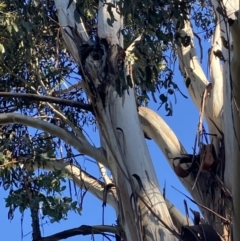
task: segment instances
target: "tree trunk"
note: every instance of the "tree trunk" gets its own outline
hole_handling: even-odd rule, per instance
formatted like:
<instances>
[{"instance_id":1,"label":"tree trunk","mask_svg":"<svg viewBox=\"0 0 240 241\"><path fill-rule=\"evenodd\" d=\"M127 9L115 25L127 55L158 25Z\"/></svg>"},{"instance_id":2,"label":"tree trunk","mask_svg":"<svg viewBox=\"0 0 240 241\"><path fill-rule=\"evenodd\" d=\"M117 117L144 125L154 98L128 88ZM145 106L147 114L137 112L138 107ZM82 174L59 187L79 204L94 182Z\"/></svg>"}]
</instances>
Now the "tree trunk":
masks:
<instances>
[{"instance_id":1,"label":"tree trunk","mask_svg":"<svg viewBox=\"0 0 240 241\"><path fill-rule=\"evenodd\" d=\"M72 41L65 33L64 37L68 47L81 68L83 75L86 92L92 103L95 115L100 131L107 146L107 153L108 167L112 173L118 194L119 204L119 214L118 221L125 232L126 240L159 240L172 241L177 240L169 231L159 223L152 213L139 198L140 195L169 227L174 227L163 197L161 193L157 179L139 121L134 91L131 88L124 92L122 98L115 92L115 82L119 74L119 65L124 63L124 54L121 35L119 31L122 27L122 20L119 14L114 10L113 12L115 20L112 27L106 22L110 15L107 11L107 6L100 1L98 19L98 37L107 41L101 43L99 47L104 50L104 53L98 61L94 60L91 55L85 56L79 44L74 47ZM59 14L60 25L70 26L74 22L72 8L67 9L67 4L62 1L55 1ZM80 32L79 36L74 30L66 30L72 36L75 43L86 43ZM95 47L89 40L87 43L89 48ZM68 19L64 18L69 12ZM70 5L74 9L74 2ZM125 69L123 65L121 71ZM103 73L103 69L108 70ZM74 52L71 48L75 48Z\"/></svg>"}]
</instances>

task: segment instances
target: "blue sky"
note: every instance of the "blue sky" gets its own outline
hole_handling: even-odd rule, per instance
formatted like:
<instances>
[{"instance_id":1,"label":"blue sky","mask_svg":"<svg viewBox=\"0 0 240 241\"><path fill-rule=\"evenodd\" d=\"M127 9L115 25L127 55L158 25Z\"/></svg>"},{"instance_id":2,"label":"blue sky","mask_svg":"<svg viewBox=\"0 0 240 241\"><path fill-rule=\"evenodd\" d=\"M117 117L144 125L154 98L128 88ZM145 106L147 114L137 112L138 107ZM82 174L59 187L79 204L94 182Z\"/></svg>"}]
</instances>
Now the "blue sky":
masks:
<instances>
[{"instance_id":1,"label":"blue sky","mask_svg":"<svg viewBox=\"0 0 240 241\"><path fill-rule=\"evenodd\" d=\"M152 102L148 103L150 108L158 112L161 116L169 125L178 137L188 152L192 152L198 122L199 114L192 102L190 98L186 99L179 93L177 93L177 104L173 106L173 116L167 118L164 107L163 107L157 111L159 105ZM102 203L95 198L91 194L87 194L84 200L82 215L80 215L73 213L69 213L68 220L53 224L47 223L43 220L42 230L44 236L50 235L63 230L85 225L95 225L102 224ZM183 203L184 197L170 186L173 186L185 193L187 193L165 159L161 152L161 151L153 141L146 141L152 158L161 188L163 188L165 180L167 189L166 194L167 198L185 214ZM15 213L14 219L10 222L7 217L8 209L5 208L4 196L5 198L7 194L1 187L0 192L0 207L1 213L0 218L1 236L1 240L8 240L21 241L21 216L17 210ZM23 219L23 235L29 234L22 239L25 241L31 241L31 227L29 213L25 212ZM105 207L104 223L110 225L115 224L116 218L111 207ZM84 159L80 160L82 166L87 168L86 170L90 172L100 176L97 165ZM182 92L188 96L187 90L177 67L174 76L174 80L178 85ZM95 133L90 129L86 129L91 138L98 147L98 135ZM91 236L78 236L68 239L69 241L86 240L92 240ZM187 200L189 206L195 209L197 208ZM207 48L204 48L204 56L207 56ZM97 236L95 240L100 240Z\"/></svg>"}]
</instances>

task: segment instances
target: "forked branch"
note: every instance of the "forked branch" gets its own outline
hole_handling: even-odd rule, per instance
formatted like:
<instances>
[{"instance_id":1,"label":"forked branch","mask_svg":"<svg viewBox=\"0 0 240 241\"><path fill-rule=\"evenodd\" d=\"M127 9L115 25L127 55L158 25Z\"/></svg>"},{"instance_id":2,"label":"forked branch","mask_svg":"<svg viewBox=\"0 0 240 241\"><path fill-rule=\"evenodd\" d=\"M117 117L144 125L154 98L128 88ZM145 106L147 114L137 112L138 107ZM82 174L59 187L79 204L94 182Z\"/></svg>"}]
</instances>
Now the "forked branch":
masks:
<instances>
[{"instance_id":1,"label":"forked branch","mask_svg":"<svg viewBox=\"0 0 240 241\"><path fill-rule=\"evenodd\" d=\"M154 140L161 150L165 156L170 166L173 168L173 158L181 156L183 154L187 154L183 146L174 133L170 128L159 115L150 109L143 107L139 107L139 116L143 131L152 139ZM203 200L198 189L191 190L195 179L190 175L185 178L180 178L180 180L188 191L189 191L196 201L197 200L201 204Z\"/></svg>"},{"instance_id":2,"label":"forked branch","mask_svg":"<svg viewBox=\"0 0 240 241\"><path fill-rule=\"evenodd\" d=\"M44 156L44 165L40 166L39 165L38 163L34 163L33 166L34 170L36 170L40 168L51 171L56 170L61 170L69 176L69 178L72 178L75 184L79 187L84 189L88 191L100 200L103 201L105 193L104 191L105 185L105 184L79 167L66 162L61 159L51 158L47 158L47 160ZM114 208L116 212L118 212L117 201L117 199L115 189L112 189L108 191L107 196L107 203L108 203Z\"/></svg>"}]
</instances>

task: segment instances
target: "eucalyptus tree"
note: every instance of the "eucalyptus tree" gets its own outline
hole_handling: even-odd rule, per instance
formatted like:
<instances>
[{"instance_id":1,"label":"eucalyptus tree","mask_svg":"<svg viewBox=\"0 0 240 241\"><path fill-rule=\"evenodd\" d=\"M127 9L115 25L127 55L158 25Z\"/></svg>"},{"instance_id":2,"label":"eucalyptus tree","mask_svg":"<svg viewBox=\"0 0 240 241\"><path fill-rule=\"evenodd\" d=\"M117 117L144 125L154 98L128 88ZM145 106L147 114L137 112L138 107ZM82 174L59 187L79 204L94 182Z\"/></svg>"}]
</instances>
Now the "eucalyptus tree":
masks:
<instances>
[{"instance_id":1,"label":"eucalyptus tree","mask_svg":"<svg viewBox=\"0 0 240 241\"><path fill-rule=\"evenodd\" d=\"M44 1L39 0L21 1L1 1L1 39L0 43L1 59L1 107L0 122L2 126L1 167L1 176L5 189L9 189L9 196L6 200L10 219L18 206L21 212L29 208L32 216L33 240L58 240L79 234L108 232L115 233L118 239L135 240L221 240L240 240L239 228L240 224L239 161L239 140L240 136L239 121L238 73L240 69L238 39L240 35L239 2L235 0L203 1L133 0L126 1L66 0ZM56 199L55 192L61 193L65 189L60 184L66 179L70 179L82 189L87 190L99 199L113 207L116 213L117 227L101 226L92 227L84 226L43 238L39 228L38 211L39 202L43 205L43 214L51 217L52 222L63 219L69 210L81 211L76 202L66 197ZM173 62L177 59L182 76L193 102L200 113L198 129L193 153L187 153L177 137L159 115L146 106L150 98L164 106L168 115L173 115L169 96L182 92L173 80L174 73ZM145 139L150 138L156 142L174 171L200 208L203 216L201 220L195 212L193 226L189 226L184 217L175 209L171 209L171 204L161 192ZM97 162L102 175L102 182L77 166L75 150L82 155L89 156ZM101 146L97 148L90 141L84 130L84 124L95 125L100 136ZM202 38L211 39L212 43L207 59L202 57ZM201 61L208 62L210 80L206 76L201 65ZM204 139L203 118L207 122L210 135ZM29 126L38 130L35 135L31 137ZM200 36L193 31L198 27L205 33ZM111 172L112 178L108 177L107 170ZM200 55L196 56L199 44Z\"/></svg>"}]
</instances>

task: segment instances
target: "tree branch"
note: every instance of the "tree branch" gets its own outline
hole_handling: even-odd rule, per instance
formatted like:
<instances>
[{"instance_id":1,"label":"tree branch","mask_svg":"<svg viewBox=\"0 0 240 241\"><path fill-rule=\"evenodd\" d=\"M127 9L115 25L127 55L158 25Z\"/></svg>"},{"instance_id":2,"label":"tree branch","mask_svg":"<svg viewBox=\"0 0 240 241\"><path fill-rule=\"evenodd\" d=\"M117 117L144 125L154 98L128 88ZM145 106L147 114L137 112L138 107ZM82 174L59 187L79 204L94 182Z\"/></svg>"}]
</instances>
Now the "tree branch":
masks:
<instances>
[{"instance_id":1,"label":"tree branch","mask_svg":"<svg viewBox=\"0 0 240 241\"><path fill-rule=\"evenodd\" d=\"M81 17L79 17L79 21L76 21L76 20L73 13L75 12L76 8L76 2L74 1L71 2L70 6L68 6L69 2L67 1L58 0L54 0L58 14L58 19L61 27L65 29L62 31L64 42L65 42L68 49L73 56L77 63L80 63L79 54L75 41L73 40L72 29L72 28L76 30L77 31L80 43L77 43L80 45L85 42L89 41L89 35L88 35L82 20L81 21Z\"/></svg>"},{"instance_id":2,"label":"tree branch","mask_svg":"<svg viewBox=\"0 0 240 241\"><path fill-rule=\"evenodd\" d=\"M188 225L192 222L189 220L187 222L187 218L172 204L169 200L165 198L165 201L171 217L175 227L177 228L180 233L181 231L182 226L187 225Z\"/></svg>"},{"instance_id":3,"label":"tree branch","mask_svg":"<svg viewBox=\"0 0 240 241\"><path fill-rule=\"evenodd\" d=\"M223 41L225 39L228 44L228 48L222 46L221 51L225 59L226 60L222 63L223 85L223 100L224 106L223 117L223 121L225 152L226 160L225 158L224 182L228 189L232 192L233 200L233 212L231 213L233 225L232 231L233 235L233 240L240 240L240 208L239 204L240 198L239 183L240 177L239 173L240 167L239 158L240 160L240 149L239 151L240 135L239 113L238 109L240 100L239 95L239 73L240 59L239 54L240 50L239 45L239 37L240 29L239 25L240 21L239 8L239 1L234 0L222 1L213 0L212 2L214 6L215 11L219 8L223 10L225 16L219 15L218 19L220 26L220 33Z\"/></svg>"},{"instance_id":4,"label":"tree branch","mask_svg":"<svg viewBox=\"0 0 240 241\"><path fill-rule=\"evenodd\" d=\"M183 154L187 154L184 148L174 133L158 114L151 110L147 108L143 107L139 107L139 116L143 131L152 139L153 139L162 151L171 167L173 168L173 158L181 156ZM211 195L206 195L208 188L206 184L206 179L211 177L210 173L201 174L198 179L196 187L192 189L195 179L194 173L190 173L186 178L178 178L193 197L196 202L200 204L210 208L214 211L218 213L219 202L219 198L221 198L221 191L220 187L216 188L214 193L215 197L214 200ZM212 220L211 214L201 209L207 221ZM219 227L215 229L221 233L222 233L220 229L223 226L219 225ZM216 221L214 225L218 225Z\"/></svg>"},{"instance_id":5,"label":"tree branch","mask_svg":"<svg viewBox=\"0 0 240 241\"><path fill-rule=\"evenodd\" d=\"M45 237L38 241L56 241L69 238L78 235L85 235L102 234L105 232L109 233L118 234L119 234L119 228L117 227L105 225L97 225L93 226L83 225L82 226L75 228L69 229L55 234Z\"/></svg>"},{"instance_id":6,"label":"tree branch","mask_svg":"<svg viewBox=\"0 0 240 241\"><path fill-rule=\"evenodd\" d=\"M194 36L191 25L190 21L184 21L184 28L178 30L179 36L177 40L177 50L180 68L182 74L186 84L188 81L188 91L191 97L196 106L199 111L201 110L202 100L202 96L205 89L209 83L199 62L196 51L196 48L194 44ZM210 133L213 134L219 135L219 134L214 125L209 121L208 117L212 119L221 131L222 129L222 121L221 114L223 106L223 95L221 87L223 82L221 78L214 76L214 81L212 86L211 95L209 95L206 101L204 108L206 120L208 124ZM188 46L183 46L180 39L184 37L190 37L190 42ZM220 63L215 59L211 58L212 63L217 69L218 73L221 73L220 69ZM215 36L215 42L216 38L219 36Z\"/></svg>"},{"instance_id":7,"label":"tree branch","mask_svg":"<svg viewBox=\"0 0 240 241\"><path fill-rule=\"evenodd\" d=\"M212 109L212 113L214 120L215 124L218 126L221 131L223 131L222 115L223 107L223 74L222 69L220 64L220 60L216 55L215 57L214 52L216 52L222 49L222 42L220 34L220 24L219 22L216 26L213 39L212 42L212 47L209 58L209 65L212 84L213 85L212 92L211 104L213 108Z\"/></svg>"},{"instance_id":8,"label":"tree branch","mask_svg":"<svg viewBox=\"0 0 240 241\"><path fill-rule=\"evenodd\" d=\"M100 181L94 177L90 175L79 167L74 166L59 159L49 158L44 158L45 165L40 167L50 171L57 170L61 170L68 175L73 177L73 180L78 187L82 188L86 188L89 192L102 201L103 199L104 183ZM176 228L180 231L182 226L188 224L185 216L167 199L165 199L166 203L168 209L174 224ZM118 210L117 199L115 190L111 189L107 194L107 203L113 207L118 214ZM35 171L40 168L38 164L34 163L33 167ZM110 232L109 230L105 232Z\"/></svg>"},{"instance_id":9,"label":"tree branch","mask_svg":"<svg viewBox=\"0 0 240 241\"><path fill-rule=\"evenodd\" d=\"M91 105L83 103L79 101L75 101L64 99L54 97L37 95L38 94L33 94L25 93L27 94L20 93L2 92L0 92L0 97L11 97L15 98L24 99L34 100L47 102L51 103L60 104L67 106L77 107L90 112L93 112L93 109Z\"/></svg>"},{"instance_id":10,"label":"tree branch","mask_svg":"<svg viewBox=\"0 0 240 241\"><path fill-rule=\"evenodd\" d=\"M119 13L117 8L118 8L115 1L112 1L113 4L115 4L116 8L112 8L112 15L114 16L114 20L111 27L108 23L107 19L111 18L110 14L108 10L108 5L101 1L99 1L98 10L98 36L99 38L106 39L110 45L114 45L117 44L123 47L123 36L121 32L123 28L123 19Z\"/></svg>"},{"instance_id":11,"label":"tree branch","mask_svg":"<svg viewBox=\"0 0 240 241\"><path fill-rule=\"evenodd\" d=\"M0 170L8 167L6 166L12 166L21 165L27 170L36 170L43 169L49 171L61 170L63 173L67 174L68 178L72 179L75 184L80 188L88 191L97 198L101 201L105 201L114 208L114 209L118 215L118 209L116 189L114 187L109 189L107 193L105 192L105 188L106 184L88 173L88 172L82 170L80 166L77 166L64 161L64 159L50 158L45 154L41 154L37 162L32 155L27 155L21 156L14 158L10 161L5 162L0 166ZM106 199L106 194L107 194L107 198Z\"/></svg>"},{"instance_id":12,"label":"tree branch","mask_svg":"<svg viewBox=\"0 0 240 241\"><path fill-rule=\"evenodd\" d=\"M105 184L85 171L80 168L80 167L70 164L66 162L61 159L52 158L48 158L43 156L44 164L40 166L39 167L39 163L34 162L33 167L34 171L40 168L51 171L57 170L61 170L72 178L75 184L79 187L89 191L89 192L102 201L103 201L104 192ZM107 196L107 203L112 206L115 210L117 213L118 211L117 198L116 196L115 189L112 189L108 191ZM32 166L28 167L30 164L25 168L32 168L30 167Z\"/></svg>"},{"instance_id":13,"label":"tree branch","mask_svg":"<svg viewBox=\"0 0 240 241\"><path fill-rule=\"evenodd\" d=\"M221 87L223 83L223 80L214 76L214 81L211 86L213 86L209 89L209 93L205 101L205 104L202 109L202 98L204 90L206 89L209 83L199 62L196 51L196 48L194 44L194 36L191 25L190 21L184 21L184 29L178 29L179 38L176 40L177 46L177 50L180 67L181 72L184 78L186 84L188 81L188 91L199 112L203 111L205 113L199 113L205 117L208 124L209 132L221 138L221 136L216 127L217 126L222 131L222 119L223 97L223 93ZM181 39L185 37L190 38L188 46L184 46L181 42ZM217 69L221 73L219 70L220 66L219 62L215 59L211 58L212 63ZM217 138L213 138L213 143L218 154L219 148L218 149L219 144ZM211 118L216 125L216 126L211 122L209 118ZM215 36L215 42L217 37Z\"/></svg>"},{"instance_id":14,"label":"tree branch","mask_svg":"<svg viewBox=\"0 0 240 241\"><path fill-rule=\"evenodd\" d=\"M89 174L83 170L79 167L67 163L60 159L50 158L43 157L44 163L41 167L35 162L33 166L34 170L41 168L51 171L56 170L61 170L65 173L72 177L74 182L78 187L86 189L97 198L102 201L104 193L104 188L105 184ZM165 199L166 203L168 209L174 224L176 228L180 231L182 226L188 224L185 216L167 199ZM117 198L116 194L115 189L110 189L107 194L107 203L113 207L118 214L118 209ZM27 163L23 160L29 160L29 158L24 157L20 162Z\"/></svg>"},{"instance_id":15,"label":"tree branch","mask_svg":"<svg viewBox=\"0 0 240 241\"><path fill-rule=\"evenodd\" d=\"M169 163L172 168L172 164L173 158L180 156L183 154L187 154L183 146L178 139L174 133L170 128L159 115L150 109L143 107L139 107L139 116L143 131L152 139L153 139L162 151ZM192 190L193 180L191 180L181 179L181 181L188 190Z\"/></svg>"},{"instance_id":16,"label":"tree branch","mask_svg":"<svg viewBox=\"0 0 240 241\"><path fill-rule=\"evenodd\" d=\"M190 37L190 41L191 41L188 46L184 47L181 42L180 38L177 39L177 50L180 68L180 69L185 81L190 81L188 88L189 93L198 110L202 109L201 108L201 96L208 82L204 73L201 67L197 56L196 51L194 44L194 35L189 21L185 21L184 24L184 28L182 29L177 30L179 34L179 37Z\"/></svg>"},{"instance_id":17,"label":"tree branch","mask_svg":"<svg viewBox=\"0 0 240 241\"><path fill-rule=\"evenodd\" d=\"M183 146L174 133L170 128L159 115L150 109L143 107L139 107L139 116L143 131L152 139L153 139L162 151L171 167L173 168L173 158L181 156L183 154L187 154L187 153ZM196 192L192 189L194 181L190 174L188 177L183 179L181 178L180 180L188 191L195 197L195 196L199 192Z\"/></svg>"},{"instance_id":18,"label":"tree branch","mask_svg":"<svg viewBox=\"0 0 240 241\"><path fill-rule=\"evenodd\" d=\"M7 114L0 114L0 124L4 124L17 123L33 127L33 128L40 129L46 132L58 137L64 141L72 146L81 153L89 156L106 166L107 166L107 162L105 157L101 149L93 146L85 139L85 140L80 137L76 137L74 134L67 131L55 125L54 125L42 120L38 120L34 118L24 115L13 113L9 113Z\"/></svg>"}]
</instances>

